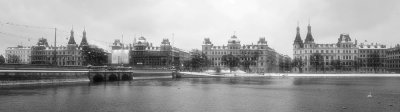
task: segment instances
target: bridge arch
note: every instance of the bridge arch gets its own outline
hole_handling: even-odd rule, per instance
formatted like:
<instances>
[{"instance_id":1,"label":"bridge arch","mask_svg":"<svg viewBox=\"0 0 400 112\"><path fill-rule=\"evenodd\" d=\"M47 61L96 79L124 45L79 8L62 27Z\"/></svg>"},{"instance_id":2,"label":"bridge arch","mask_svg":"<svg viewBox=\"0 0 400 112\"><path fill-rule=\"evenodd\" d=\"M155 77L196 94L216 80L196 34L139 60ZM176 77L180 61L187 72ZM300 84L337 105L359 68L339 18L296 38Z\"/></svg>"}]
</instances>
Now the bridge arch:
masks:
<instances>
[{"instance_id":1,"label":"bridge arch","mask_svg":"<svg viewBox=\"0 0 400 112\"><path fill-rule=\"evenodd\" d=\"M93 76L93 82L99 82L104 81L104 77L100 74L95 74L97 75Z\"/></svg>"},{"instance_id":2,"label":"bridge arch","mask_svg":"<svg viewBox=\"0 0 400 112\"><path fill-rule=\"evenodd\" d=\"M110 80L108 81L118 81L118 76L116 74L113 74L109 75L108 79Z\"/></svg>"}]
</instances>

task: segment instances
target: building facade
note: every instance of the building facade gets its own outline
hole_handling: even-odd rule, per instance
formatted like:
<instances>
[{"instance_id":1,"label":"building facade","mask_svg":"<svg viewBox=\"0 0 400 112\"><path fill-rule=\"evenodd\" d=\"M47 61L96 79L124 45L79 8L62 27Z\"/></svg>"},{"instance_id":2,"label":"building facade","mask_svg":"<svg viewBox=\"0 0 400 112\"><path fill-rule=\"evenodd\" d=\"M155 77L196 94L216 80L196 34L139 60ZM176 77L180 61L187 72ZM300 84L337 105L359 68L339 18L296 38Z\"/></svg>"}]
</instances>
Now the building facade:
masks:
<instances>
[{"instance_id":1,"label":"building facade","mask_svg":"<svg viewBox=\"0 0 400 112\"><path fill-rule=\"evenodd\" d=\"M83 37L80 45L78 45L75 41L74 36L74 32L75 31L71 30L69 40L67 45L65 46L60 46L56 47L48 45L47 39L41 38L38 43L37 46L33 46L32 49L32 55L31 53L32 59L31 64L38 65L48 65L67 66L83 66L82 61L83 63L81 48L83 46L87 46L86 33L85 29L83 32Z\"/></svg>"},{"instance_id":2,"label":"building facade","mask_svg":"<svg viewBox=\"0 0 400 112\"><path fill-rule=\"evenodd\" d=\"M8 47L5 51L5 63L10 64L30 64L31 60L31 47L26 47L19 45L16 47Z\"/></svg>"},{"instance_id":3,"label":"building facade","mask_svg":"<svg viewBox=\"0 0 400 112\"><path fill-rule=\"evenodd\" d=\"M160 46L155 46L154 47L152 43L147 42L146 38L142 36L136 42L136 38L133 46L129 49L131 49L130 54L130 63L133 67L140 68L168 68L174 66L181 66L181 65L185 59L186 61L190 57L189 53L185 51L172 46L169 41L168 39L163 39Z\"/></svg>"},{"instance_id":4,"label":"building facade","mask_svg":"<svg viewBox=\"0 0 400 112\"><path fill-rule=\"evenodd\" d=\"M311 27L309 23L307 30L307 34L304 43L302 39L301 39L299 26L297 26L296 31L296 36L293 45L293 58L297 58L301 60L305 64L301 71L308 73L315 73L324 72L322 73L331 72L351 72L357 69L355 65L356 65L355 59L358 59L358 54L357 39L353 42L349 35L350 34L341 34L338 39L338 43L324 44L315 43L313 36L311 32ZM296 67L294 67L294 72L300 72L300 70ZM319 62L315 62L318 55Z\"/></svg>"},{"instance_id":5,"label":"building facade","mask_svg":"<svg viewBox=\"0 0 400 112\"><path fill-rule=\"evenodd\" d=\"M117 39L117 41L116 39L111 47L112 48L111 53L111 64L116 65L124 65L122 64L128 65L129 63L129 54L130 50L129 47L124 47L124 45L120 42L121 41Z\"/></svg>"},{"instance_id":6,"label":"building facade","mask_svg":"<svg viewBox=\"0 0 400 112\"><path fill-rule=\"evenodd\" d=\"M386 62L385 63L386 58L386 52L387 50L386 45L379 44L375 43L377 44L369 43L371 44L364 43L360 43L359 48L359 58L360 70L361 73L386 73L386 66L385 68Z\"/></svg>"},{"instance_id":7,"label":"building facade","mask_svg":"<svg viewBox=\"0 0 400 112\"><path fill-rule=\"evenodd\" d=\"M251 73L252 72L262 73L269 72L278 72L279 70L278 63L279 65L279 58L282 56L273 49L268 46L267 42L264 37L260 38L257 43L258 44L249 44L245 45L240 43L240 41L236 35L233 35L228 41L227 45L217 46L213 44L212 43L209 38L205 38L203 42L202 48L202 52L206 55L211 62L211 67L217 67L226 68L226 64L222 62L222 57L225 55L231 54L232 55L239 58L241 63L242 62L248 60L255 60L255 62L250 64L249 68Z\"/></svg>"},{"instance_id":8,"label":"building facade","mask_svg":"<svg viewBox=\"0 0 400 112\"><path fill-rule=\"evenodd\" d=\"M50 48L49 47L47 40L48 39L42 38L41 37L38 41L37 45L36 46L32 46L31 57L31 64L38 65L45 65L52 64L49 61L50 56L49 55L51 54L46 54L49 52L46 52L46 48Z\"/></svg>"},{"instance_id":9,"label":"building facade","mask_svg":"<svg viewBox=\"0 0 400 112\"><path fill-rule=\"evenodd\" d=\"M391 72L396 73L400 73L400 46L398 43L396 46L391 48L387 49L386 54L386 69L387 71L393 73Z\"/></svg>"}]
</instances>

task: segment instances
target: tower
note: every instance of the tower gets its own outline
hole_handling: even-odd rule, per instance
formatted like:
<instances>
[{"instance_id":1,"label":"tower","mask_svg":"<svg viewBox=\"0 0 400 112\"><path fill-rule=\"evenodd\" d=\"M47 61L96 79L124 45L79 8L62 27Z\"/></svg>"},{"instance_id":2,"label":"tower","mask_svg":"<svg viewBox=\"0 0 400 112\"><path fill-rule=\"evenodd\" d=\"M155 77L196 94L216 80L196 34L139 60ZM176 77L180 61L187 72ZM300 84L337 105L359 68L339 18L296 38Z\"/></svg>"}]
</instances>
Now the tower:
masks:
<instances>
[{"instance_id":1,"label":"tower","mask_svg":"<svg viewBox=\"0 0 400 112\"><path fill-rule=\"evenodd\" d=\"M314 41L311 31L311 27L309 22L307 29L308 27L307 31L308 29L307 34L305 40L304 44L305 43L306 44L310 43L314 43Z\"/></svg>"},{"instance_id":2,"label":"tower","mask_svg":"<svg viewBox=\"0 0 400 112\"><path fill-rule=\"evenodd\" d=\"M83 35L80 45L80 47L84 46L88 46L88 42L87 41L85 28L84 27Z\"/></svg>"},{"instance_id":3,"label":"tower","mask_svg":"<svg viewBox=\"0 0 400 112\"><path fill-rule=\"evenodd\" d=\"M296 29L296 35L293 45L294 49L298 49L303 48L303 40L302 40L300 35L300 31L299 24Z\"/></svg>"},{"instance_id":4,"label":"tower","mask_svg":"<svg viewBox=\"0 0 400 112\"><path fill-rule=\"evenodd\" d=\"M74 39L74 33L73 28L70 33L70 36L68 44L76 44L75 40Z\"/></svg>"},{"instance_id":5,"label":"tower","mask_svg":"<svg viewBox=\"0 0 400 112\"><path fill-rule=\"evenodd\" d=\"M239 50L241 46L240 44L240 40L238 39L236 35L235 35L231 36L231 37L228 41L228 46L227 44L228 48L228 49L235 50Z\"/></svg>"},{"instance_id":6,"label":"tower","mask_svg":"<svg viewBox=\"0 0 400 112\"><path fill-rule=\"evenodd\" d=\"M202 49L202 51L206 51L211 50L211 48L213 45L210 40L209 38L205 38L203 42Z\"/></svg>"},{"instance_id":7,"label":"tower","mask_svg":"<svg viewBox=\"0 0 400 112\"><path fill-rule=\"evenodd\" d=\"M160 48L161 51L171 51L172 49L172 47L169 41L170 40L166 38L162 40Z\"/></svg>"}]
</instances>

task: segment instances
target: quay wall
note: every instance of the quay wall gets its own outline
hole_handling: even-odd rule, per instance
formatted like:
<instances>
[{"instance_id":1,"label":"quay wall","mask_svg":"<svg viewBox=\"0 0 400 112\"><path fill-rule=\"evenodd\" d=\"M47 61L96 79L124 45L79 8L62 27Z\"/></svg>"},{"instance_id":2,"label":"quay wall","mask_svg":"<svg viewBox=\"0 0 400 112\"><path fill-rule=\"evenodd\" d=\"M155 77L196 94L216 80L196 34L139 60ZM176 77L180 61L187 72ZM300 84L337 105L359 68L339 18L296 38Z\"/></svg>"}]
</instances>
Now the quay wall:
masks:
<instances>
[{"instance_id":1,"label":"quay wall","mask_svg":"<svg viewBox=\"0 0 400 112\"><path fill-rule=\"evenodd\" d=\"M88 75L88 71L0 71L0 85L6 85L21 84L40 83L49 83L62 82L81 81L89 81Z\"/></svg>"}]
</instances>

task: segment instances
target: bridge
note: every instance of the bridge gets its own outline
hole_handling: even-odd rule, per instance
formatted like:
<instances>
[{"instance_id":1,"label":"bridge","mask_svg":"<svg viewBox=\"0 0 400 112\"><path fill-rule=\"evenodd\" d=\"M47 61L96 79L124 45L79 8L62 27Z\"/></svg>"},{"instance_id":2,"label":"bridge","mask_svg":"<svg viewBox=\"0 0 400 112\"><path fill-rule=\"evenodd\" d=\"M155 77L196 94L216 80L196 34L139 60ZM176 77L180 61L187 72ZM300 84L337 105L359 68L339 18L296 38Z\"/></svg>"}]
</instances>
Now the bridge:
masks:
<instances>
[{"instance_id":1,"label":"bridge","mask_svg":"<svg viewBox=\"0 0 400 112\"><path fill-rule=\"evenodd\" d=\"M31 82L62 82L78 80L89 80L92 82L115 81L126 81L133 80L134 77L165 77L180 78L177 75L177 71L166 70L154 69L148 69L134 70L129 67L110 67L103 66L99 67L90 67L79 69L65 69L61 68L55 69L51 68L45 69L16 69L0 70L0 83Z\"/></svg>"},{"instance_id":2,"label":"bridge","mask_svg":"<svg viewBox=\"0 0 400 112\"><path fill-rule=\"evenodd\" d=\"M95 82L110 81L126 81L133 80L133 71L131 67L116 67L98 66L88 66L88 70L89 70L87 74L88 77L91 82Z\"/></svg>"},{"instance_id":3,"label":"bridge","mask_svg":"<svg viewBox=\"0 0 400 112\"><path fill-rule=\"evenodd\" d=\"M93 82L112 81L126 81L133 80L133 72L131 71L89 71L87 74L90 81Z\"/></svg>"}]
</instances>

